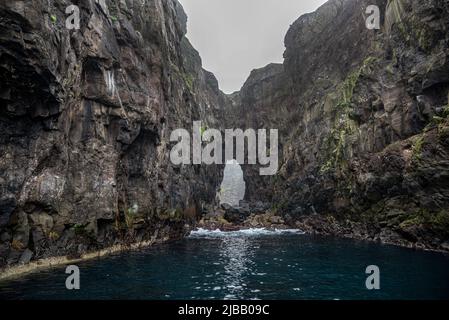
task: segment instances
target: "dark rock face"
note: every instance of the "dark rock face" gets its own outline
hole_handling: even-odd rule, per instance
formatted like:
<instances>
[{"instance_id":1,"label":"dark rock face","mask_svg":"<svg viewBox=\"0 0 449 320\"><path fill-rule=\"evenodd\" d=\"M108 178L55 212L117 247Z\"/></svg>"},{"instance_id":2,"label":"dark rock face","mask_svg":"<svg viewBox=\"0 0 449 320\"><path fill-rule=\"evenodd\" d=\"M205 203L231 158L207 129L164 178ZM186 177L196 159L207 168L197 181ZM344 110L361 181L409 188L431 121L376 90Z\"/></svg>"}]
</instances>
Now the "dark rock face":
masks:
<instances>
[{"instance_id":1,"label":"dark rock face","mask_svg":"<svg viewBox=\"0 0 449 320\"><path fill-rule=\"evenodd\" d=\"M225 219L229 222L235 224L240 224L244 222L249 216L251 213L249 206L249 205L242 203L242 205L238 207L233 207L226 204L222 204L221 207L224 211L224 219Z\"/></svg>"},{"instance_id":2,"label":"dark rock face","mask_svg":"<svg viewBox=\"0 0 449 320\"><path fill-rule=\"evenodd\" d=\"M226 121L228 127L234 127L244 129L279 129L280 149L283 147L283 138L289 134L292 127L288 125L288 117L295 107L293 99L291 81L289 77L284 71L284 66L280 64L270 64L264 68L252 71L248 79L239 92L230 95L231 105L227 107ZM245 199L252 200L262 199L267 202L271 202L273 198L272 184L276 177L272 177L260 176L258 166L253 166L243 165L244 177L246 184L246 188Z\"/></svg>"},{"instance_id":3,"label":"dark rock face","mask_svg":"<svg viewBox=\"0 0 449 320\"><path fill-rule=\"evenodd\" d=\"M355 236L361 238L394 242L419 247L442 249L449 238L449 147L447 134L449 127L449 63L449 6L447 1L378 0L374 1L352 0L331 0L313 13L302 16L291 27L285 39L286 49L284 65L271 65L253 72L241 91L232 96L234 117L253 127L280 128L281 168L278 176L260 178L252 167L244 168L249 200L271 201L275 210L282 213L290 223L298 222L304 227L313 224L312 230L326 229L326 233ZM381 8L382 30L367 30L362 12L373 3Z\"/></svg>"},{"instance_id":4,"label":"dark rock face","mask_svg":"<svg viewBox=\"0 0 449 320\"><path fill-rule=\"evenodd\" d=\"M180 4L174 0L93 1L76 1L81 13L80 30L68 30L65 26L67 1L35 1L30 5L24 1L0 1L0 235L0 266L61 254L77 254L115 244L153 239L177 238L185 233L184 224L196 220L204 204L212 202L222 174L220 168L212 166L172 166L169 157L171 146L169 139L173 129L184 128L191 131L192 121L201 120L209 127L220 128L222 123L217 119L226 98L219 90L215 77L201 68L201 59L185 37L186 17Z\"/></svg>"}]
</instances>

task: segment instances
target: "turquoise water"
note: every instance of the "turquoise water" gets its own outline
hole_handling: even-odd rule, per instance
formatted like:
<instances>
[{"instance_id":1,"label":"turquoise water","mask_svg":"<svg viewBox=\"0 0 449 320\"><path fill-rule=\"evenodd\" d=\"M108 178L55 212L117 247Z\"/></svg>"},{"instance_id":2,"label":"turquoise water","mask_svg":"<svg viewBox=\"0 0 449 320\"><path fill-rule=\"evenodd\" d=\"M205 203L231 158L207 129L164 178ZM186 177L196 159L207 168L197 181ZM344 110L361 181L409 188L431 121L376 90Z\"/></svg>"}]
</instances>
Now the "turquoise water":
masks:
<instances>
[{"instance_id":1,"label":"turquoise water","mask_svg":"<svg viewBox=\"0 0 449 320\"><path fill-rule=\"evenodd\" d=\"M78 264L81 272L81 290L71 292L65 288L66 273L63 267L32 274L17 280L0 283L0 299L235 299L449 299L449 255L419 251L349 240L309 236L298 233L267 232L257 230L227 234L219 232L200 232L185 240L156 246L143 251L121 254ZM365 286L366 275L365 270L368 265L379 265L381 289L377 291L368 291Z\"/></svg>"}]
</instances>

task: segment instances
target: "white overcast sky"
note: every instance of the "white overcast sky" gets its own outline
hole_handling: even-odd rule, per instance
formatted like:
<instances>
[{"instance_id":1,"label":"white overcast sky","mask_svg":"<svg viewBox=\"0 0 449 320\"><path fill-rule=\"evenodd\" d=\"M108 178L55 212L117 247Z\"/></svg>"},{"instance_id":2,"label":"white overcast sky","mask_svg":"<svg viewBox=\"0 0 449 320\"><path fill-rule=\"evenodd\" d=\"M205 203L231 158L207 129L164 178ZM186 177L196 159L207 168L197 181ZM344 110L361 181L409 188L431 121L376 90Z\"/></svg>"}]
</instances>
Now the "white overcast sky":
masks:
<instances>
[{"instance_id":1,"label":"white overcast sky","mask_svg":"<svg viewBox=\"0 0 449 320\"><path fill-rule=\"evenodd\" d=\"M223 91L229 93L239 90L253 69L262 67L272 62L283 62L284 37L290 25L301 15L315 10L326 1L322 0L179 0L183 6L188 16L188 37L203 59L203 67L215 74Z\"/></svg>"}]
</instances>

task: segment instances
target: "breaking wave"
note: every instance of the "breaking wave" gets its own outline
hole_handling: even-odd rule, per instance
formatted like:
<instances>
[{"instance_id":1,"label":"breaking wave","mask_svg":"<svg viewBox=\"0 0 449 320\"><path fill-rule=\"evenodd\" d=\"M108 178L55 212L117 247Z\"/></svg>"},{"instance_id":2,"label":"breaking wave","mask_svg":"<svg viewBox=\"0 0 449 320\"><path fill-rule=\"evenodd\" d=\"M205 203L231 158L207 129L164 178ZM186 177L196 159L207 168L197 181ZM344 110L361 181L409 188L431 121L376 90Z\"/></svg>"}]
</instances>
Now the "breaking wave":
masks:
<instances>
[{"instance_id":1,"label":"breaking wave","mask_svg":"<svg viewBox=\"0 0 449 320\"><path fill-rule=\"evenodd\" d=\"M300 234L304 234L304 232L298 229L276 229L272 230L264 228L256 228L244 229L236 231L221 231L220 229L212 230L208 230L201 228L195 230L190 233L189 238L218 238L241 237L251 237L270 236L283 235Z\"/></svg>"}]
</instances>

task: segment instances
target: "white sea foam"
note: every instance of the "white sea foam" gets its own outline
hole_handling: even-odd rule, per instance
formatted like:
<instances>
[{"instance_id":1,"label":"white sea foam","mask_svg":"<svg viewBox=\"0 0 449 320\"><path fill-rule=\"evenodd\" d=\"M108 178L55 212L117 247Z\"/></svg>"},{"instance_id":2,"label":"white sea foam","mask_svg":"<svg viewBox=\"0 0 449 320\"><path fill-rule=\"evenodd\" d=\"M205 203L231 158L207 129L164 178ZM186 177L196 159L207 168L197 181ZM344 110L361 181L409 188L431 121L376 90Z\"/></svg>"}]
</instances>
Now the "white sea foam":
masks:
<instances>
[{"instance_id":1,"label":"white sea foam","mask_svg":"<svg viewBox=\"0 0 449 320\"><path fill-rule=\"evenodd\" d=\"M232 231L226 232L219 229L213 230L208 230L201 228L192 231L189 236L191 238L218 238L241 237L248 237L271 236L279 235L298 234L303 234L305 233L298 229L277 229L271 230L264 228L258 228L244 229L236 231Z\"/></svg>"}]
</instances>

